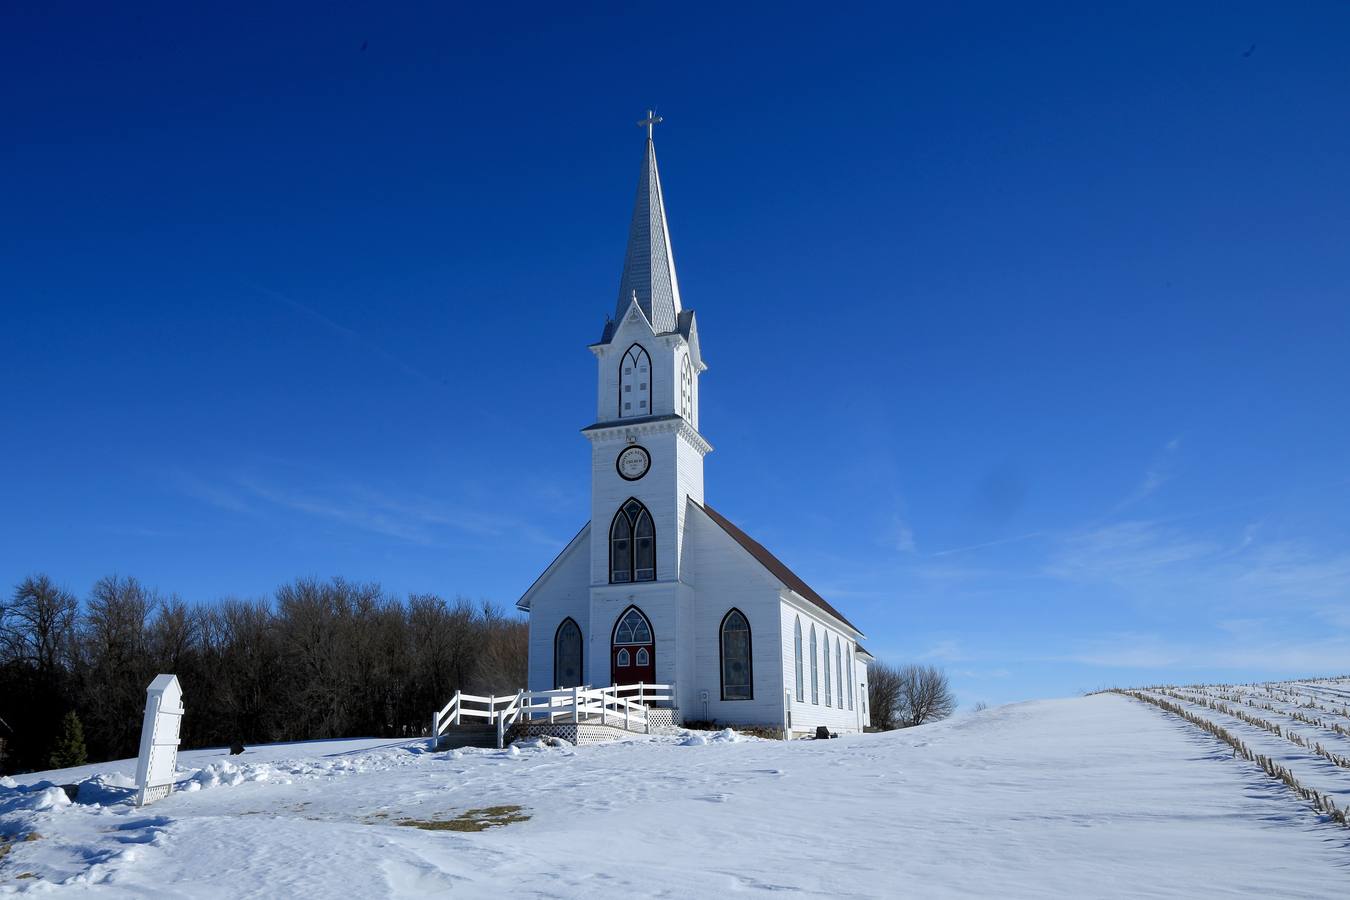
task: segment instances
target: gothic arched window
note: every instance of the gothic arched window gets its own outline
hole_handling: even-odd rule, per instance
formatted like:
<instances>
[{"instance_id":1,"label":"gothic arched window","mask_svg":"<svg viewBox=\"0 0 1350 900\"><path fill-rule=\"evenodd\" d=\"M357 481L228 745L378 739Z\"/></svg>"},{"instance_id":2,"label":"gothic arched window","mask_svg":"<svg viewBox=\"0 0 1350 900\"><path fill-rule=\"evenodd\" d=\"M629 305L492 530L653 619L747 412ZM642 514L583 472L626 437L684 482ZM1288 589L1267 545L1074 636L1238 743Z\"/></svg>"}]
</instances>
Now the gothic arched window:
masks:
<instances>
[{"instance_id":1,"label":"gothic arched window","mask_svg":"<svg viewBox=\"0 0 1350 900\"><path fill-rule=\"evenodd\" d=\"M831 657L831 639L827 632L824 637L824 686L825 706L832 706Z\"/></svg>"},{"instance_id":2,"label":"gothic arched window","mask_svg":"<svg viewBox=\"0 0 1350 900\"><path fill-rule=\"evenodd\" d=\"M610 534L610 559L611 583L626 583L636 581L654 581L656 576L656 555L654 525L649 511L636 499L630 498L623 505L613 518Z\"/></svg>"},{"instance_id":3,"label":"gothic arched window","mask_svg":"<svg viewBox=\"0 0 1350 900\"><path fill-rule=\"evenodd\" d=\"M555 689L582 685L582 636L580 628L570 616L560 624L555 635Z\"/></svg>"},{"instance_id":4,"label":"gothic arched window","mask_svg":"<svg viewBox=\"0 0 1350 900\"><path fill-rule=\"evenodd\" d=\"M819 703L818 658L818 651L816 630L813 623L810 627L809 647L811 655L811 691L812 697L811 701L814 705Z\"/></svg>"},{"instance_id":5,"label":"gothic arched window","mask_svg":"<svg viewBox=\"0 0 1350 900\"><path fill-rule=\"evenodd\" d=\"M835 641L835 654L834 652L837 694L837 703L839 708L843 709L845 705L845 688L843 676L842 653L843 655L842 639Z\"/></svg>"},{"instance_id":6,"label":"gothic arched window","mask_svg":"<svg viewBox=\"0 0 1350 900\"><path fill-rule=\"evenodd\" d=\"M647 416L651 414L652 382L652 368L649 355L641 345L634 344L627 351L621 360L619 376L619 417Z\"/></svg>"},{"instance_id":7,"label":"gothic arched window","mask_svg":"<svg viewBox=\"0 0 1350 900\"><path fill-rule=\"evenodd\" d=\"M682 364L680 388L680 414L693 425L693 378L691 361L687 353L682 356Z\"/></svg>"},{"instance_id":8,"label":"gothic arched window","mask_svg":"<svg viewBox=\"0 0 1350 900\"><path fill-rule=\"evenodd\" d=\"M738 609L731 609L722 620L720 636L721 678L721 699L726 700L747 700L753 698L751 643L751 630L747 619Z\"/></svg>"},{"instance_id":9,"label":"gothic arched window","mask_svg":"<svg viewBox=\"0 0 1350 900\"><path fill-rule=\"evenodd\" d=\"M854 710L854 676L853 651L851 647L847 651L848 701L848 709Z\"/></svg>"},{"instance_id":10,"label":"gothic arched window","mask_svg":"<svg viewBox=\"0 0 1350 900\"><path fill-rule=\"evenodd\" d=\"M798 702L804 702L803 639L800 617L795 619L794 632L795 693L795 697Z\"/></svg>"},{"instance_id":11,"label":"gothic arched window","mask_svg":"<svg viewBox=\"0 0 1350 900\"><path fill-rule=\"evenodd\" d=\"M646 618L636 607L630 607L617 624L613 639L614 645L638 645L651 644L653 640L651 627Z\"/></svg>"}]
</instances>

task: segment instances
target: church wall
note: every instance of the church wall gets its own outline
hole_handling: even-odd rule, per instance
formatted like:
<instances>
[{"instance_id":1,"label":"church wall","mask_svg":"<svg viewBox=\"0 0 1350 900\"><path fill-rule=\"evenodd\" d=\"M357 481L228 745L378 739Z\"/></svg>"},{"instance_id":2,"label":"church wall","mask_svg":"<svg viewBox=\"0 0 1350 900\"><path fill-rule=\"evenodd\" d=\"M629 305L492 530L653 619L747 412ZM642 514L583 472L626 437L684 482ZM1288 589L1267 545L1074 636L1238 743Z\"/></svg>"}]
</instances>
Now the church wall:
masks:
<instances>
[{"instance_id":1,"label":"church wall","mask_svg":"<svg viewBox=\"0 0 1350 900\"><path fill-rule=\"evenodd\" d=\"M583 653L589 653L590 623L590 595L589 534L584 534L567 550L554 569L536 589L530 600L528 679L530 690L550 690L554 688L554 640L558 626L570 615L583 631ZM589 661L583 658L583 666L589 666Z\"/></svg>"},{"instance_id":2,"label":"church wall","mask_svg":"<svg viewBox=\"0 0 1350 900\"><path fill-rule=\"evenodd\" d=\"M783 683L779 654L779 586L775 579L715 523L695 507L691 513L691 545L688 549L688 565L696 575L697 597L695 601L693 678L683 692L682 712L685 719L715 718L719 723L782 726ZM753 700L722 700L720 674L720 630L723 618L731 608L739 609L749 619L751 634ZM704 690L708 695L706 710L701 695Z\"/></svg>"},{"instance_id":3,"label":"church wall","mask_svg":"<svg viewBox=\"0 0 1350 900\"><path fill-rule=\"evenodd\" d=\"M791 696L792 725L794 732L814 732L817 726L824 725L834 732L860 731L865 721L860 695L859 681L865 683L865 671L860 671L856 651L854 655L853 708L848 707L846 691L841 709L835 677L833 648L841 639L845 650L856 643L822 617L784 600L780 603L782 676ZM802 622L803 648L804 702L797 701L795 691L795 622L799 616ZM813 623L817 629L817 653L820 681L819 704L812 704L810 646L810 628ZM825 637L828 633L830 640L831 705L826 706L824 685ZM848 680L847 657L843 660L844 678Z\"/></svg>"}]
</instances>

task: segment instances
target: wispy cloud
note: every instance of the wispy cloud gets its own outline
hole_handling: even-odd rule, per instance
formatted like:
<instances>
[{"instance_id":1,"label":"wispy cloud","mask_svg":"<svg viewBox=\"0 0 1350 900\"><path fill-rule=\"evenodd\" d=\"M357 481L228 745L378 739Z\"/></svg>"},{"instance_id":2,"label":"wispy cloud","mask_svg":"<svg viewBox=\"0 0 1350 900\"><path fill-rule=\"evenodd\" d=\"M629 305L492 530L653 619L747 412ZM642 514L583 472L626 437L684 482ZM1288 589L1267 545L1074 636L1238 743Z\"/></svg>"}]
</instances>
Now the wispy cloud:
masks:
<instances>
[{"instance_id":1,"label":"wispy cloud","mask_svg":"<svg viewBox=\"0 0 1350 900\"><path fill-rule=\"evenodd\" d=\"M237 473L212 480L184 473L174 473L170 483L184 494L222 510L259 515L277 511L296 513L326 522L424 546L447 545L454 533L491 537L510 535L548 546L558 545L563 539L546 532L529 522L491 510L454 502L396 496L359 482L345 481L318 485L286 483L252 473Z\"/></svg>"},{"instance_id":2,"label":"wispy cloud","mask_svg":"<svg viewBox=\"0 0 1350 900\"><path fill-rule=\"evenodd\" d=\"M1112 512L1117 514L1153 495L1173 477L1176 456L1181 444L1181 437L1173 437L1155 455L1139 483L1132 492L1118 503Z\"/></svg>"},{"instance_id":3,"label":"wispy cloud","mask_svg":"<svg viewBox=\"0 0 1350 900\"><path fill-rule=\"evenodd\" d=\"M1184 532L1147 521L1127 521L1070 535L1059 541L1042 571L1051 577L1084 581L1102 580L1119 581L1146 578L1163 570L1215 556L1222 550L1222 546L1210 540L1191 536Z\"/></svg>"},{"instance_id":4,"label":"wispy cloud","mask_svg":"<svg viewBox=\"0 0 1350 900\"><path fill-rule=\"evenodd\" d=\"M1045 536L1045 531L1034 531L1018 535L938 551L931 554L934 558L958 554L1009 544L1016 543Z\"/></svg>"},{"instance_id":5,"label":"wispy cloud","mask_svg":"<svg viewBox=\"0 0 1350 900\"><path fill-rule=\"evenodd\" d=\"M245 280L245 284L253 290L279 302L297 312L310 321L320 325L330 333L348 343L360 346L404 374L438 388L445 387L446 382L425 373L411 365L403 358L387 350L376 341L349 327L341 324L330 317L304 303L279 291Z\"/></svg>"},{"instance_id":6,"label":"wispy cloud","mask_svg":"<svg viewBox=\"0 0 1350 900\"><path fill-rule=\"evenodd\" d=\"M894 520L893 527L895 538L895 547L898 552L911 554L916 552L914 533L909 524L897 515Z\"/></svg>"},{"instance_id":7,"label":"wispy cloud","mask_svg":"<svg viewBox=\"0 0 1350 900\"><path fill-rule=\"evenodd\" d=\"M222 510L241 513L251 512L251 508L235 486L211 481L181 470L173 470L166 475L170 485L184 495Z\"/></svg>"}]
</instances>

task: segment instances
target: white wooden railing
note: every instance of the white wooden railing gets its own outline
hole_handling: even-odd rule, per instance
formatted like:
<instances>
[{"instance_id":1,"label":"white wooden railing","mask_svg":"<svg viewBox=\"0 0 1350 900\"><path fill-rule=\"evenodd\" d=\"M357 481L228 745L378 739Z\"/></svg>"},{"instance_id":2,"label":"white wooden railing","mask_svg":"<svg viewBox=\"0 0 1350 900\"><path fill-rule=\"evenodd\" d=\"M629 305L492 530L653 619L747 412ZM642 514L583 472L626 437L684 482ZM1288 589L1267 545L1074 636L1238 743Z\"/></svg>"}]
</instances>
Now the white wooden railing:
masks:
<instances>
[{"instance_id":1,"label":"white wooden railing","mask_svg":"<svg viewBox=\"0 0 1350 900\"><path fill-rule=\"evenodd\" d=\"M476 696L457 691L445 707L433 714L431 735L434 742L452 726L477 722L496 725L498 748L502 748L508 728L520 721L533 722L606 724L626 729L650 732L648 705L673 703L674 685L637 683L628 685L614 685L603 688L577 687L546 691L518 691L515 695L497 696Z\"/></svg>"}]
</instances>

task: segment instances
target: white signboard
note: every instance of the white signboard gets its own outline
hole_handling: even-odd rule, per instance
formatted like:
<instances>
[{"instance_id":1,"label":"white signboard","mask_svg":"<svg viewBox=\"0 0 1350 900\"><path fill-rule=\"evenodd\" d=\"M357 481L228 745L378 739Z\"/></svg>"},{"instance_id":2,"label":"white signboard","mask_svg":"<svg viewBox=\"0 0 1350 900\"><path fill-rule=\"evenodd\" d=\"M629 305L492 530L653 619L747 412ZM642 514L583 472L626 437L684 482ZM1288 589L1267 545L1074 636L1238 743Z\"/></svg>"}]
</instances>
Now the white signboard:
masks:
<instances>
[{"instance_id":1,"label":"white signboard","mask_svg":"<svg viewBox=\"0 0 1350 900\"><path fill-rule=\"evenodd\" d=\"M136 806L143 806L168 795L173 788L181 721L184 711L181 688L175 674L159 674L148 687L136 776Z\"/></svg>"}]
</instances>

